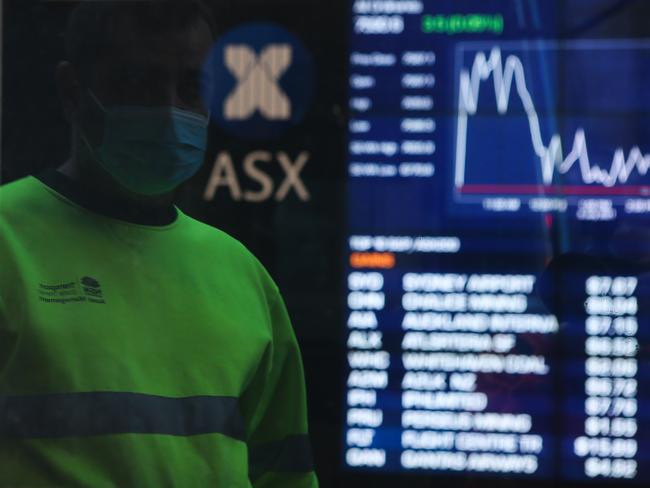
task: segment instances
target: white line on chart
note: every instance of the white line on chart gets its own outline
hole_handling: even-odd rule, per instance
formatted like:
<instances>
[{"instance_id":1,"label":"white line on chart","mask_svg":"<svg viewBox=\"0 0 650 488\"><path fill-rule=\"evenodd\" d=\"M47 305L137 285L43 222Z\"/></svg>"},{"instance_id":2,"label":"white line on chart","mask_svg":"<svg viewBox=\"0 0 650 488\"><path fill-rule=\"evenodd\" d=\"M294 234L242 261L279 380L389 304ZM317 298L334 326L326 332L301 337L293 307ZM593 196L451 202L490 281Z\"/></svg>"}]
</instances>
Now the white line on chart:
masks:
<instances>
[{"instance_id":1,"label":"white line on chart","mask_svg":"<svg viewBox=\"0 0 650 488\"><path fill-rule=\"evenodd\" d=\"M477 52L470 72L463 68L460 75L456 154L456 163L455 184L458 189L465 184L465 175L468 119L477 113L481 84L492 76L494 84L498 112L502 115L506 114L509 106L511 89L514 81L517 93L523 104L529 125L532 145L541 163L543 185L551 185L556 170L561 174L567 174L578 162L584 184L599 184L609 187L626 183L634 170L645 176L650 168L650 154L643 154L638 146L633 147L626 158L624 149L616 148L609 171L590 162L585 130L581 127L576 131L571 151L564 158L560 134L553 134L547 147L543 141L539 119L534 102L527 86L524 67L519 57L512 55L508 56L503 64L501 48L493 47L487 59L484 52Z\"/></svg>"}]
</instances>

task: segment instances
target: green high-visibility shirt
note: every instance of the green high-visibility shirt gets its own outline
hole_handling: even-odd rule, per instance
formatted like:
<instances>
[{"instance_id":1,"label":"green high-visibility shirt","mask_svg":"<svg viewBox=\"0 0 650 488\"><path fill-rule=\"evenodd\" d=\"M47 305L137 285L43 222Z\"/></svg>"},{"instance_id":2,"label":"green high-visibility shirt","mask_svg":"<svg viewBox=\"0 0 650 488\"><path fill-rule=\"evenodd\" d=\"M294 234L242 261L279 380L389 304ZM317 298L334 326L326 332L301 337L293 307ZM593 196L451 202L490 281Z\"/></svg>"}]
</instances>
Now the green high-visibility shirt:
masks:
<instances>
[{"instance_id":1,"label":"green high-visibility shirt","mask_svg":"<svg viewBox=\"0 0 650 488\"><path fill-rule=\"evenodd\" d=\"M305 384L299 348L279 291L263 267L240 243L222 232L190 218L174 207L137 213L97 198L56 171L43 177L28 177L0 188L0 486L129 487L317 487L307 436Z\"/></svg>"}]
</instances>

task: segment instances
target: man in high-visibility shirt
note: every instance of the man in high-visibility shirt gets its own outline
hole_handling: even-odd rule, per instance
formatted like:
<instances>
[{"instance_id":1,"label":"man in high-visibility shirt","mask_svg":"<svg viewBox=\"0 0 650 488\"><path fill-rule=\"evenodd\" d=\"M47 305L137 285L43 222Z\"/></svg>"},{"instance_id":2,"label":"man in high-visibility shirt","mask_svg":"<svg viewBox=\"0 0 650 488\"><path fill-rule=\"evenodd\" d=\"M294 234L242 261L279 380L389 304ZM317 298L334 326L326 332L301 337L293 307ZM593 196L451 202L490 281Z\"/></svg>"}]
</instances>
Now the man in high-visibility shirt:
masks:
<instances>
[{"instance_id":1,"label":"man in high-visibility shirt","mask_svg":"<svg viewBox=\"0 0 650 488\"><path fill-rule=\"evenodd\" d=\"M58 65L57 82L66 115L73 128L72 158L58 170L0 187L0 486L151 487L317 487L307 435L305 387L300 353L280 292L262 266L241 244L223 233L186 216L172 204L172 191L196 172L204 159L208 122L200 87L203 60L211 47L214 29L208 12L199 1L143 0L135 2L85 2L72 15L67 34L68 61Z\"/></svg>"}]
</instances>

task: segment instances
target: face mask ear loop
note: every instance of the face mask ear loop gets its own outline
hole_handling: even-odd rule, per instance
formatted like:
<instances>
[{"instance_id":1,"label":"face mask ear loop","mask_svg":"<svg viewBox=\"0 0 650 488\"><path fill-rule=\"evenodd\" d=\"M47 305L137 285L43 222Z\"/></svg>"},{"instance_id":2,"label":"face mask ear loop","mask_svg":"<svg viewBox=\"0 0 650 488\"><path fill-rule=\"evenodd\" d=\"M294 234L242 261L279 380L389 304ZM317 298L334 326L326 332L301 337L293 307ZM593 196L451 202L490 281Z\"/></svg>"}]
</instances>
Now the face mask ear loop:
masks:
<instances>
[{"instance_id":1,"label":"face mask ear loop","mask_svg":"<svg viewBox=\"0 0 650 488\"><path fill-rule=\"evenodd\" d=\"M104 164L98 156L95 150L90 143L87 138L84 130L78 125L78 129L80 137L87 149L95 160L96 160L103 169L106 170L106 168ZM107 111L103 104L90 88L87 88L88 93L94 102L95 102L102 112L106 113Z\"/></svg>"},{"instance_id":2,"label":"face mask ear loop","mask_svg":"<svg viewBox=\"0 0 650 488\"><path fill-rule=\"evenodd\" d=\"M106 114L107 110L104 105L89 87L87 90L90 96L102 111Z\"/></svg>"},{"instance_id":3,"label":"face mask ear loop","mask_svg":"<svg viewBox=\"0 0 650 488\"><path fill-rule=\"evenodd\" d=\"M86 136L84 131L79 127L79 135L84 144L89 152L95 160L105 171L106 167L97 154L95 149L91 145Z\"/></svg>"}]
</instances>

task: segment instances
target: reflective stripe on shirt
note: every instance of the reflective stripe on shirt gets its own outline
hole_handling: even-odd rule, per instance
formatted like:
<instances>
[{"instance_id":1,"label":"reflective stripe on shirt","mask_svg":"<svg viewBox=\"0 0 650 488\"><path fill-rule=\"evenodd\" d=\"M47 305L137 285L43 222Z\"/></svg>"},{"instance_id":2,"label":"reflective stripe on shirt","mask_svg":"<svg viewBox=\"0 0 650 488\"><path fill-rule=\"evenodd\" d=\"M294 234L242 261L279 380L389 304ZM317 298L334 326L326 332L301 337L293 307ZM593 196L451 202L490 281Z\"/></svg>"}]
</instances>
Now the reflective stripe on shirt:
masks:
<instances>
[{"instance_id":1,"label":"reflective stripe on shirt","mask_svg":"<svg viewBox=\"0 0 650 488\"><path fill-rule=\"evenodd\" d=\"M94 392L83 393L19 396L0 396L0 435L8 437L29 438L48 438L81 437L132 433L183 436L218 433L243 441L245 437L245 426L239 410L238 399L233 397L205 396L181 398L174 398L123 392Z\"/></svg>"}]
</instances>

